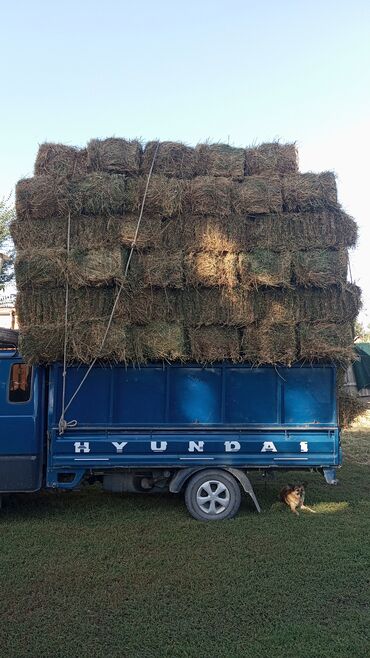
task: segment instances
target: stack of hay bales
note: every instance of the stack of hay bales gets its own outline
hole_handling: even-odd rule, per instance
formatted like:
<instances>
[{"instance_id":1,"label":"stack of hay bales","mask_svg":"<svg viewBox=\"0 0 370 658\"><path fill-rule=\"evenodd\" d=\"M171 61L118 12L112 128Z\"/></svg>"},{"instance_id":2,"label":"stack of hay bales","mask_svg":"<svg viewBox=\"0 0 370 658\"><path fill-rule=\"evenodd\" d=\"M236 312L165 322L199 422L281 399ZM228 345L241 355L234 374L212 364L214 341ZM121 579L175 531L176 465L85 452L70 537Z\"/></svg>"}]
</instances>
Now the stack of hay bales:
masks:
<instances>
[{"instance_id":1,"label":"stack of hay bales","mask_svg":"<svg viewBox=\"0 0 370 658\"><path fill-rule=\"evenodd\" d=\"M338 205L334 174L299 173L295 145L274 143L245 149L219 144L203 144L193 148L175 142L149 143L143 149L139 142L115 138L91 141L85 150L57 144L43 144L38 151L34 178L21 180L17 186L16 203L17 217L11 228L17 251L16 272L18 295L17 305L23 356L30 362L50 362L63 358L66 282L69 286L68 319L68 359L86 363L94 359L140 363L150 360L213 362L224 359L262 364L327 361L345 362L352 357L352 325L360 305L359 288L347 282L347 252L356 242L356 224ZM153 171L149 181L143 216L126 278L125 272L154 156ZM113 320L103 348L101 344L118 291L119 295Z\"/></svg>"}]
</instances>

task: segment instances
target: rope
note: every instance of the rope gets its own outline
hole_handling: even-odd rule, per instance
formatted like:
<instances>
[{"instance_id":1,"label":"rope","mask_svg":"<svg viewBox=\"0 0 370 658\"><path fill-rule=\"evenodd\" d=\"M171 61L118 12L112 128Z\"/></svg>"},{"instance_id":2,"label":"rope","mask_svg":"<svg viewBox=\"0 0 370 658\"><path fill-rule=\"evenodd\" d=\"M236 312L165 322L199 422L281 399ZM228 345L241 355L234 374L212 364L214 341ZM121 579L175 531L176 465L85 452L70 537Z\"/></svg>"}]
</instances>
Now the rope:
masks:
<instances>
[{"instance_id":1,"label":"rope","mask_svg":"<svg viewBox=\"0 0 370 658\"><path fill-rule=\"evenodd\" d=\"M66 385L67 367L67 355L68 333L68 321L69 299L69 286L68 275L66 281L65 307L64 326L64 335L63 358L62 388L62 413L59 422L59 431L61 434L61 428L64 428L66 424L64 416L65 410ZM67 226L67 260L68 262L70 251L70 237L71 219L71 215L69 211L68 215Z\"/></svg>"},{"instance_id":2,"label":"rope","mask_svg":"<svg viewBox=\"0 0 370 658\"><path fill-rule=\"evenodd\" d=\"M139 216L134 236L124 272L123 279L118 290L109 319L100 347L98 353L89 366L83 378L66 405L65 403L65 387L66 373L63 372L63 384L64 396L62 399L62 411L59 423L59 433L61 436L68 427L73 427L77 425L77 421L75 420L68 423L65 420L65 415L87 379L91 371L95 365L103 348L111 326L116 308L126 280L137 239L143 215L148 189L159 147L159 141L154 152L153 158L147 179ZM66 340L67 332L65 323L65 362L66 360ZM66 371L66 365L64 361L64 371ZM66 312L67 320L68 316Z\"/></svg>"},{"instance_id":3,"label":"rope","mask_svg":"<svg viewBox=\"0 0 370 658\"><path fill-rule=\"evenodd\" d=\"M351 264L349 254L348 257L348 265L350 280L351 284L353 284L353 279L352 275Z\"/></svg>"}]
</instances>

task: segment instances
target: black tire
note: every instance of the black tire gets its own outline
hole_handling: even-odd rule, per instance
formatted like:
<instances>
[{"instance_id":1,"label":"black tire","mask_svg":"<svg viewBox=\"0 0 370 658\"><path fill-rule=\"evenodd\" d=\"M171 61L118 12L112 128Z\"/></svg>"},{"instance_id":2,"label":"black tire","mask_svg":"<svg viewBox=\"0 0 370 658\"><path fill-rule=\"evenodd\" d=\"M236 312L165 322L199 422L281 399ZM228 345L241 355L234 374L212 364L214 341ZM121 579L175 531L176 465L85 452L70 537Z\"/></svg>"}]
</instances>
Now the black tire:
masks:
<instances>
[{"instance_id":1,"label":"black tire","mask_svg":"<svg viewBox=\"0 0 370 658\"><path fill-rule=\"evenodd\" d=\"M8 347L18 347L19 332L16 330L11 329L3 328L0 327L0 345Z\"/></svg>"},{"instance_id":2,"label":"black tire","mask_svg":"<svg viewBox=\"0 0 370 658\"><path fill-rule=\"evenodd\" d=\"M239 509L241 501L241 493L238 481L229 473L221 469L210 469L200 471L191 477L186 487L185 494L185 501L188 511L195 519L205 521L213 521L233 518L237 513Z\"/></svg>"}]
</instances>

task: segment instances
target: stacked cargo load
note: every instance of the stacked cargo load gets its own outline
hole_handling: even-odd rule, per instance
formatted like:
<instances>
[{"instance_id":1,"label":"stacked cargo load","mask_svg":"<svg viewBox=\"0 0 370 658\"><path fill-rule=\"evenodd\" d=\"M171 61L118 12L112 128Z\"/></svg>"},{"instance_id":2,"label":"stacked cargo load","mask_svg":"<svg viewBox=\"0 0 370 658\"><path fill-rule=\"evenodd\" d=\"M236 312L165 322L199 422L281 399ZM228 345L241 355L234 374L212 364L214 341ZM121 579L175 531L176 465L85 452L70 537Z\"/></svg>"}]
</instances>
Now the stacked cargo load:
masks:
<instances>
[{"instance_id":1,"label":"stacked cargo load","mask_svg":"<svg viewBox=\"0 0 370 658\"><path fill-rule=\"evenodd\" d=\"M16 247L17 310L21 331L21 351L31 363L50 362L62 359L66 342L68 360L89 363L95 358L109 362L141 363L160 360L210 363L224 359L258 365L326 361L345 363L352 358L353 326L360 304L360 290L347 281L348 249L356 244L357 226L338 204L335 176L331 173L299 173L295 144L271 143L244 149L221 144L201 144L194 148L176 142L150 142L143 148L139 141L114 138L91 141L85 150L57 144L42 144L37 157L34 177L18 182L16 198L17 219L12 224L12 234Z\"/></svg>"}]
</instances>

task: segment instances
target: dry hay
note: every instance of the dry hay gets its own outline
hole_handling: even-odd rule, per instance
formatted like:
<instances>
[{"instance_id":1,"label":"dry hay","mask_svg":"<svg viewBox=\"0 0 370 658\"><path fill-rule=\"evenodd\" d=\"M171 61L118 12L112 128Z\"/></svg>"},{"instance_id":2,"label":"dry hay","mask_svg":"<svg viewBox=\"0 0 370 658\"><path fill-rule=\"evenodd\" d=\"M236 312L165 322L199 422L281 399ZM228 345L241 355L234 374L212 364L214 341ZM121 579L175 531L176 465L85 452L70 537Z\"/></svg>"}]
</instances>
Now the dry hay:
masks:
<instances>
[{"instance_id":1,"label":"dry hay","mask_svg":"<svg viewBox=\"0 0 370 658\"><path fill-rule=\"evenodd\" d=\"M67 266L67 255L65 250L55 249L40 249L31 251L19 251L15 263L15 271L17 287L20 291L24 288L36 288L41 286L56 287L65 285Z\"/></svg>"},{"instance_id":2,"label":"dry hay","mask_svg":"<svg viewBox=\"0 0 370 658\"><path fill-rule=\"evenodd\" d=\"M25 362L31 364L44 363L50 363L62 360L63 356L64 327L62 323L58 324L48 324L23 326L19 338L19 349Z\"/></svg>"},{"instance_id":3,"label":"dry hay","mask_svg":"<svg viewBox=\"0 0 370 658\"><path fill-rule=\"evenodd\" d=\"M239 215L252 214L261 214L282 211L282 195L281 182L279 178L275 176L251 176L245 178L242 182L234 183L232 190L232 211Z\"/></svg>"},{"instance_id":4,"label":"dry hay","mask_svg":"<svg viewBox=\"0 0 370 658\"><path fill-rule=\"evenodd\" d=\"M148 286L163 287L182 288L184 284L183 251L168 252L160 250L153 250L152 252L136 254L132 261L132 266L128 275L128 279L137 285Z\"/></svg>"},{"instance_id":5,"label":"dry hay","mask_svg":"<svg viewBox=\"0 0 370 658\"><path fill-rule=\"evenodd\" d=\"M273 286L289 286L291 279L291 254L288 252L276 252L260 249L252 252L239 254L239 271L241 283L247 287L264 285Z\"/></svg>"},{"instance_id":6,"label":"dry hay","mask_svg":"<svg viewBox=\"0 0 370 658\"><path fill-rule=\"evenodd\" d=\"M185 202L186 210L190 213L200 215L206 215L229 216L232 211L232 196L233 182L228 178L224 177L198 176L188 183L186 190Z\"/></svg>"},{"instance_id":7,"label":"dry hay","mask_svg":"<svg viewBox=\"0 0 370 658\"><path fill-rule=\"evenodd\" d=\"M138 326L132 327L132 336L134 357L135 361L139 363L151 360L166 360L170 361L177 360L183 360L187 357L186 352L184 330L181 324L173 323L169 323L162 321L156 321L143 326Z\"/></svg>"},{"instance_id":8,"label":"dry hay","mask_svg":"<svg viewBox=\"0 0 370 658\"><path fill-rule=\"evenodd\" d=\"M168 142L160 142L154 164L153 171L158 174L162 174L166 176L185 179L192 178L195 174L195 169L196 165L194 149L179 142ZM151 141L146 144L143 155L141 171L145 174L148 174L151 168L156 149L158 145L158 141Z\"/></svg>"},{"instance_id":9,"label":"dry hay","mask_svg":"<svg viewBox=\"0 0 370 658\"><path fill-rule=\"evenodd\" d=\"M105 338L106 331L108 324L108 318L105 318L101 321L85 322L81 322L76 325L72 326L68 336L68 356L69 360L76 360L82 363L89 364L95 357L102 361L113 362L126 362L132 360L134 356L131 337L131 330L120 321L113 320L109 328L109 331ZM105 336L104 346L102 345Z\"/></svg>"},{"instance_id":10,"label":"dry hay","mask_svg":"<svg viewBox=\"0 0 370 658\"><path fill-rule=\"evenodd\" d=\"M270 318L274 321L285 320L295 322L304 321L349 322L354 321L361 307L361 292L359 288L351 283L344 286L332 286L323 289L298 287L290 290L285 290L277 288L258 290L254 295L253 309L257 320L262 321Z\"/></svg>"},{"instance_id":11,"label":"dry hay","mask_svg":"<svg viewBox=\"0 0 370 658\"><path fill-rule=\"evenodd\" d=\"M31 295L29 290L19 291L17 295L16 308L18 320L21 327L36 325L48 325L58 321L62 322L64 317L65 309L66 291L64 287L34 290ZM87 287L75 290L70 288L69 293L68 318L70 323L75 324L85 321L100 320L109 316L112 310L116 292L116 288L99 288Z\"/></svg>"},{"instance_id":12,"label":"dry hay","mask_svg":"<svg viewBox=\"0 0 370 658\"><path fill-rule=\"evenodd\" d=\"M216 176L238 178L243 178L245 165L245 152L244 148L236 148L226 144L219 143L211 144L206 143L197 145L195 151L197 175L204 176Z\"/></svg>"},{"instance_id":13,"label":"dry hay","mask_svg":"<svg viewBox=\"0 0 370 658\"><path fill-rule=\"evenodd\" d=\"M168 217L172 217L180 214L183 210L186 181L173 178L167 178L166 176L153 174L150 179L145 202L145 214L151 213L158 214ZM130 179L127 184L127 203L129 208L133 211L139 212L141 208L145 192L147 181L147 177L140 177L136 179Z\"/></svg>"},{"instance_id":14,"label":"dry hay","mask_svg":"<svg viewBox=\"0 0 370 658\"><path fill-rule=\"evenodd\" d=\"M201 252L197 253L190 253L186 255L184 259L185 277L186 285L191 286L203 286L207 287L218 286L225 286L229 288L237 286L238 282L238 255L230 253L220 254L209 252Z\"/></svg>"},{"instance_id":15,"label":"dry hay","mask_svg":"<svg viewBox=\"0 0 370 658\"><path fill-rule=\"evenodd\" d=\"M69 206L69 187L66 179L55 178L51 176L38 176L33 178L21 179L16 186L16 211L18 220L37 219L45 219L67 213Z\"/></svg>"},{"instance_id":16,"label":"dry hay","mask_svg":"<svg viewBox=\"0 0 370 658\"><path fill-rule=\"evenodd\" d=\"M221 361L226 359L235 362L240 361L240 346L239 333L236 328L212 326L207 327L189 328L188 333L189 335L191 358L198 362L210 362Z\"/></svg>"},{"instance_id":17,"label":"dry hay","mask_svg":"<svg viewBox=\"0 0 370 658\"><path fill-rule=\"evenodd\" d=\"M134 175L139 173L142 151L141 143L137 140L129 140L113 137L106 139L94 139L90 141L87 147L88 163L90 170L121 174Z\"/></svg>"},{"instance_id":18,"label":"dry hay","mask_svg":"<svg viewBox=\"0 0 370 658\"><path fill-rule=\"evenodd\" d=\"M287 213L262 215L257 218L246 218L246 239L250 249L257 248L263 248L277 250L297 249L330 248L351 247L355 245L357 238L357 226L353 219L342 211L319 211L317 212L306 212L298 214L291 214Z\"/></svg>"},{"instance_id":19,"label":"dry hay","mask_svg":"<svg viewBox=\"0 0 370 658\"><path fill-rule=\"evenodd\" d=\"M48 175L66 177L78 177L87 174L87 150L56 143L42 143L39 148L35 164L35 175Z\"/></svg>"},{"instance_id":20,"label":"dry hay","mask_svg":"<svg viewBox=\"0 0 370 658\"><path fill-rule=\"evenodd\" d=\"M122 280L124 270L123 263L125 255L119 247L108 249L92 249L88 250L76 249L71 250L68 258L67 265L68 279L71 286L77 288L83 286L107 286L112 285L117 281Z\"/></svg>"},{"instance_id":21,"label":"dry hay","mask_svg":"<svg viewBox=\"0 0 370 658\"><path fill-rule=\"evenodd\" d=\"M283 199L285 211L298 212L307 210L334 209L338 207L335 175L331 172L325 172L318 174L308 173L286 176L283 180Z\"/></svg>"},{"instance_id":22,"label":"dry hay","mask_svg":"<svg viewBox=\"0 0 370 658\"><path fill-rule=\"evenodd\" d=\"M127 214L120 218L113 220L118 242L124 246L131 247L134 241L137 248L141 249L154 248L162 248L170 250L179 249L182 245L182 218L178 216L169 218L156 214L144 212L137 236L135 237L138 224L139 213L133 214Z\"/></svg>"},{"instance_id":23,"label":"dry hay","mask_svg":"<svg viewBox=\"0 0 370 658\"><path fill-rule=\"evenodd\" d=\"M295 324L291 322L284 321L272 322L270 318L267 321L245 327L243 331L242 346L242 350L243 360L250 362L255 365L266 364L280 364L289 365L296 360L297 356Z\"/></svg>"},{"instance_id":24,"label":"dry hay","mask_svg":"<svg viewBox=\"0 0 370 658\"><path fill-rule=\"evenodd\" d=\"M338 404L339 426L346 429L350 427L354 421L368 411L369 408L368 403L356 395L351 395L339 387L338 394Z\"/></svg>"},{"instance_id":25,"label":"dry hay","mask_svg":"<svg viewBox=\"0 0 370 658\"><path fill-rule=\"evenodd\" d=\"M232 289L226 288L186 288L182 294L182 298L183 316L187 325L196 327L214 325L241 327L246 325L254 320L253 297L248 292L241 288L236 288Z\"/></svg>"},{"instance_id":26,"label":"dry hay","mask_svg":"<svg viewBox=\"0 0 370 658\"><path fill-rule=\"evenodd\" d=\"M245 250L248 246L246 231L246 221L244 217L233 215L226 217L204 216L195 215L183 217L181 241L184 251L202 250L217 253L231 252L236 253Z\"/></svg>"},{"instance_id":27,"label":"dry hay","mask_svg":"<svg viewBox=\"0 0 370 658\"><path fill-rule=\"evenodd\" d=\"M245 150L245 175L256 175L266 173L291 174L298 173L298 153L295 143L281 144L277 141L272 143L267 143L254 147L250 147Z\"/></svg>"},{"instance_id":28,"label":"dry hay","mask_svg":"<svg viewBox=\"0 0 370 658\"><path fill-rule=\"evenodd\" d=\"M337 250L315 249L308 251L298 251L294 253L292 263L294 280L297 285L306 286L325 287L334 284L345 283L347 278L348 256L347 251L343 249Z\"/></svg>"},{"instance_id":29,"label":"dry hay","mask_svg":"<svg viewBox=\"0 0 370 658\"><path fill-rule=\"evenodd\" d=\"M353 341L353 331L351 323L337 323L313 322L311 323L301 323L298 330L300 347L299 358L310 362L326 360L345 364L354 358Z\"/></svg>"},{"instance_id":30,"label":"dry hay","mask_svg":"<svg viewBox=\"0 0 370 658\"><path fill-rule=\"evenodd\" d=\"M80 214L100 216L103 215L122 215L125 211L130 209L130 201L128 195L127 180L125 176L121 174L112 174L100 172L96 172L86 176L77 183L73 185L70 195L69 207L71 211Z\"/></svg>"},{"instance_id":31,"label":"dry hay","mask_svg":"<svg viewBox=\"0 0 370 658\"><path fill-rule=\"evenodd\" d=\"M126 324L141 325L161 321L168 323L178 322L182 320L182 304L181 295L179 291L171 289L150 288L144 289L136 288L129 285L124 288L119 297L115 313L115 317L123 319Z\"/></svg>"}]
</instances>

